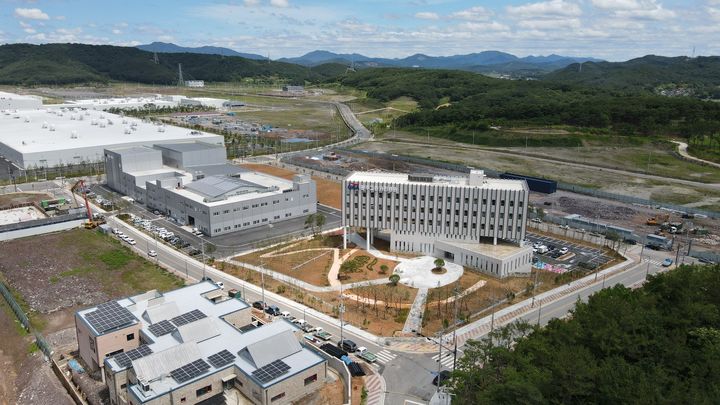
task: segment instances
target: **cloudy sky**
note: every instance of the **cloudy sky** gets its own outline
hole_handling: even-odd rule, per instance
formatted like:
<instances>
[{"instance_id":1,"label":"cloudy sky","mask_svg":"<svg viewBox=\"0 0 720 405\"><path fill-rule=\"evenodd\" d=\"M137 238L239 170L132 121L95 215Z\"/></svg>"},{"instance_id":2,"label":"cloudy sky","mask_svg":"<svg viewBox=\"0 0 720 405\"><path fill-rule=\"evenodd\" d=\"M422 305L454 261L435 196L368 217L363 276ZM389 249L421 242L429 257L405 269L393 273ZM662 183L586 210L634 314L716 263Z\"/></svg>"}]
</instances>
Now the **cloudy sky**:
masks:
<instances>
[{"instance_id":1,"label":"cloudy sky","mask_svg":"<svg viewBox=\"0 0 720 405\"><path fill-rule=\"evenodd\" d=\"M94 1L85 0L0 0L0 43L28 43L74 42L131 46L156 41L171 42L185 46L215 45L277 58L285 56L296 56L318 49L340 52L358 52L369 56L402 57L417 53L445 55L493 50L506 51L520 56L556 53L571 56L593 56L615 61L651 54L672 56L689 55L696 49L696 55L720 55L720 0L511 0L507 1L423 0L261 0L215 1L155 0Z\"/></svg>"}]
</instances>

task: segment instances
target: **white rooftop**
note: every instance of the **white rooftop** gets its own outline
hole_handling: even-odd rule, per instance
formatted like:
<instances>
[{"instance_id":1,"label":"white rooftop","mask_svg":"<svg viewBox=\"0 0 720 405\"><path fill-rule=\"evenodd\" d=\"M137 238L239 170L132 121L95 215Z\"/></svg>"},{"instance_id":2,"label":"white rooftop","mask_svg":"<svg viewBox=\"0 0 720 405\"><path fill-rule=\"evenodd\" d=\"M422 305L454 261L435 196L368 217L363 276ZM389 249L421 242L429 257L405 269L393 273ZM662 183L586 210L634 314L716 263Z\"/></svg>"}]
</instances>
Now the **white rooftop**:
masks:
<instances>
[{"instance_id":1,"label":"white rooftop","mask_svg":"<svg viewBox=\"0 0 720 405\"><path fill-rule=\"evenodd\" d=\"M482 184L478 186L470 185L469 176L447 176L424 174L415 175L406 173L373 171L357 171L349 175L346 180L350 182L387 184L393 185L406 184L426 184L462 187L483 188L513 190L525 190L525 182L521 180L514 180L489 178L485 176L480 172L476 175L481 176ZM415 180L410 178L415 176Z\"/></svg>"},{"instance_id":2,"label":"white rooftop","mask_svg":"<svg viewBox=\"0 0 720 405\"><path fill-rule=\"evenodd\" d=\"M0 142L21 153L49 152L68 149L96 147L101 148L121 147L126 144L150 144L157 143L200 140L214 144L222 144L223 140L221 136L179 127L165 125L161 126L135 118L125 117L99 111L75 109L37 109L35 110L5 110L0 113Z\"/></svg>"},{"instance_id":3,"label":"white rooftop","mask_svg":"<svg viewBox=\"0 0 720 405\"><path fill-rule=\"evenodd\" d=\"M29 95L24 95L13 93L11 93L0 91L0 99L24 100L36 100L40 97Z\"/></svg>"},{"instance_id":4,"label":"white rooftop","mask_svg":"<svg viewBox=\"0 0 720 405\"><path fill-rule=\"evenodd\" d=\"M235 177L243 181L268 188L264 190L253 190L246 193L231 195L224 199L217 201L205 201L206 197L192 189L195 183L203 182L202 180L189 183L187 187L170 189L171 191L194 201L203 203L211 207L226 204L230 202L237 202L255 199L263 196L275 194L280 195L285 190L292 189L294 185L292 181L261 173L248 171L237 174ZM232 189L227 191L232 194ZM212 177L223 177L221 176L209 176Z\"/></svg>"},{"instance_id":5,"label":"white rooftop","mask_svg":"<svg viewBox=\"0 0 720 405\"><path fill-rule=\"evenodd\" d=\"M272 361L280 359L290 367L289 372L265 383L255 380L263 387L270 386L314 365L324 362L323 358L312 350L299 344L293 333L297 331L297 327L282 319L243 333L222 318L226 315L242 310L249 310L248 304L239 299L229 299L215 303L207 298L208 294L218 290L217 286L207 281L161 294L153 292L118 300L118 304L131 312L135 318L142 321L142 333L152 342L148 344L153 354L131 361L138 379L149 385L149 391L140 391L137 386L131 387L134 394L145 401L234 365L253 380L252 372ZM209 364L208 357L226 349L235 356L234 362L217 368L211 365L208 371L182 383L175 382L169 372L201 358ZM195 310L201 311L205 317L176 328L170 333L156 337L149 329L150 324L142 316L151 312L156 323L176 313L185 314ZM105 365L115 371L124 369L112 358L105 360ZM95 308L78 311L79 316L83 318ZM283 344L284 348L277 348L277 344ZM293 341L287 341L291 336Z\"/></svg>"}]
</instances>

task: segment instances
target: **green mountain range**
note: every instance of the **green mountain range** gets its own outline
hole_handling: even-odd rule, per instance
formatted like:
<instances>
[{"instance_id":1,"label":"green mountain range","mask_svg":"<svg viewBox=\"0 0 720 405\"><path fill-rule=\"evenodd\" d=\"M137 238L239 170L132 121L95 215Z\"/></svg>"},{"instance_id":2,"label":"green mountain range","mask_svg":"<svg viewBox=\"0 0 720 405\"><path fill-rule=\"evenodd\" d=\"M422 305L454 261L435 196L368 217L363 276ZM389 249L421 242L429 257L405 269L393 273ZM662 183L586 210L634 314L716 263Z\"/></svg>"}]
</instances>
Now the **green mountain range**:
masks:
<instances>
[{"instance_id":1,"label":"green mountain range","mask_svg":"<svg viewBox=\"0 0 720 405\"><path fill-rule=\"evenodd\" d=\"M169 84L176 83L178 79L178 64L182 64L184 80L195 79L213 82L233 81L248 77L261 78L282 78L294 83L302 83L307 80L316 81L336 76L347 69L342 65L322 65L310 68L289 63L246 59L241 57L190 53L169 53L159 54L158 63L155 63L152 52L143 51L136 48L101 45L69 44L49 44L41 45L19 44L0 45L0 84L20 84L25 85L48 84L69 84L73 83L122 81L154 84Z\"/></svg>"}]
</instances>

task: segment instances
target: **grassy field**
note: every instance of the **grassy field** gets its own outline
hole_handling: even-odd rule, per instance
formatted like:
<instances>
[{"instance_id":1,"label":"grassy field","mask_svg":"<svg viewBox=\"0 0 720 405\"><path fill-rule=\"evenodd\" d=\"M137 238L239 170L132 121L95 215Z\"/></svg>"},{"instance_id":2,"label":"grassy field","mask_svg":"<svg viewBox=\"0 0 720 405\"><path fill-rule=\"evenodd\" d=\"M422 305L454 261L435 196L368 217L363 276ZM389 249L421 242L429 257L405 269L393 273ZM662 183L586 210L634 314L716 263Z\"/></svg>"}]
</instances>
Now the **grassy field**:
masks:
<instances>
[{"instance_id":1,"label":"grassy field","mask_svg":"<svg viewBox=\"0 0 720 405\"><path fill-rule=\"evenodd\" d=\"M393 119L417 109L417 102L407 97L401 97L385 103L364 98L355 99L346 103L356 115L361 122L366 125L379 121L383 124L389 125Z\"/></svg>"},{"instance_id":2,"label":"grassy field","mask_svg":"<svg viewBox=\"0 0 720 405\"><path fill-rule=\"evenodd\" d=\"M184 286L183 280L160 268L134 253L117 241L96 231L76 229L70 231L14 240L4 243L3 251L15 253L11 255L0 255L0 271L3 277L12 288L30 316L36 328L42 331L48 326L53 330L59 330L72 324L72 314L75 310L116 298L124 297L154 289L165 291Z\"/></svg>"}]
</instances>

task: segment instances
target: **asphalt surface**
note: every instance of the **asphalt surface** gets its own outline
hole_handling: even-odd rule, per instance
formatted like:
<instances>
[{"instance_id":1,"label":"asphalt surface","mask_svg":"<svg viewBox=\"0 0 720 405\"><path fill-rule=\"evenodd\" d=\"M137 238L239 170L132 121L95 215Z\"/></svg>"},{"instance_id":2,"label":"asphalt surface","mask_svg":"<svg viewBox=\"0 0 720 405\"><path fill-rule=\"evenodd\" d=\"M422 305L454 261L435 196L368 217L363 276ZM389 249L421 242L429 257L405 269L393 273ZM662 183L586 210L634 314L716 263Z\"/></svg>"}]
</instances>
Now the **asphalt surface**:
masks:
<instances>
[{"instance_id":1,"label":"asphalt surface","mask_svg":"<svg viewBox=\"0 0 720 405\"><path fill-rule=\"evenodd\" d=\"M553 246L556 250L564 247L568 248L568 253L572 253L572 256L564 260L560 260L563 256L556 258L550 256L551 251L544 254L536 253L533 255L541 262L556 265L568 265L567 271L571 271L578 268L578 263L584 262L593 264L599 267L611 260L611 257L605 254L599 248L594 248L560 239L528 232L526 239L533 243L538 242L548 247Z\"/></svg>"}]
</instances>

